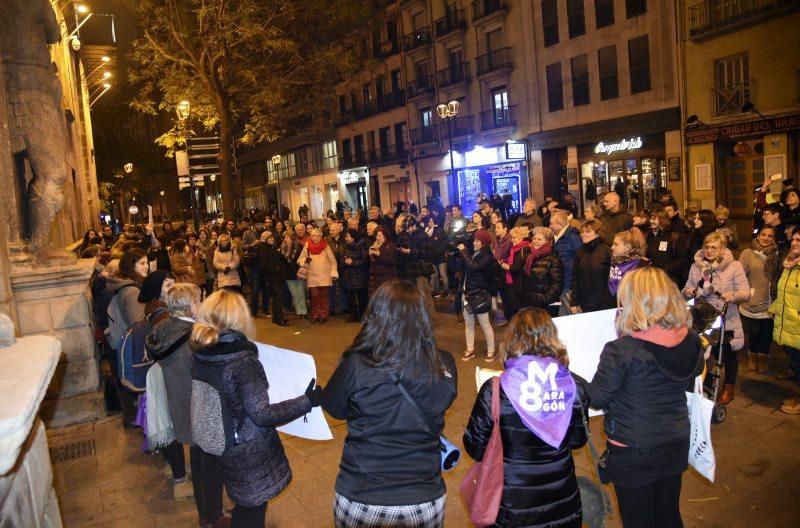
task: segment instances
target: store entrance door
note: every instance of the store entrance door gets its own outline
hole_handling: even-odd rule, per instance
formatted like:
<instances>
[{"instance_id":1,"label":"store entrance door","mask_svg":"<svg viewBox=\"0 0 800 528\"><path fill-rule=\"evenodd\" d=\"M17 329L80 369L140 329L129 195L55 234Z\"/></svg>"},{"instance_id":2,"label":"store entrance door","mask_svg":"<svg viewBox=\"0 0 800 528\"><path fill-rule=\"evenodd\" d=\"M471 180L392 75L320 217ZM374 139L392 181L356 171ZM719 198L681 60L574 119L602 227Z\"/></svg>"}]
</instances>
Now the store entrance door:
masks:
<instances>
[{"instance_id":1,"label":"store entrance door","mask_svg":"<svg viewBox=\"0 0 800 528\"><path fill-rule=\"evenodd\" d=\"M751 150L748 154L741 156L724 156L719 158L720 164L717 180L717 185L719 189L719 196L729 209L732 217L747 218L753 217L753 194L756 186L760 186L764 178L764 158ZM720 151L724 153L733 153L734 143L720 145Z\"/></svg>"}]
</instances>

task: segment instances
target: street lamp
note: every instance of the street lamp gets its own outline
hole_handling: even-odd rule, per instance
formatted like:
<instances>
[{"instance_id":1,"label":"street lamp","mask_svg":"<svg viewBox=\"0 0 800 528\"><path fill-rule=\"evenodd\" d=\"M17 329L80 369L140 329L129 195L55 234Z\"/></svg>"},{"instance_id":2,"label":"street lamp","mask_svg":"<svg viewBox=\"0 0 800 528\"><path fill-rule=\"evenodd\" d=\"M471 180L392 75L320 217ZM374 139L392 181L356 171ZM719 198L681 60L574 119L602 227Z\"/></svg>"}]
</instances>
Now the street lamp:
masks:
<instances>
[{"instance_id":1,"label":"street lamp","mask_svg":"<svg viewBox=\"0 0 800 528\"><path fill-rule=\"evenodd\" d=\"M83 19L77 25L73 31L66 37L66 41L70 40L79 30L93 15L90 11L88 7L84 5L78 5L75 9L75 18L77 23L79 19L79 15L85 15Z\"/></svg>"},{"instance_id":2,"label":"street lamp","mask_svg":"<svg viewBox=\"0 0 800 528\"><path fill-rule=\"evenodd\" d=\"M272 155L271 162L272 160L273 167L276 172L277 182L277 200L276 209L278 212L278 218L283 220L280 213L281 207L281 197L280 174L278 168L281 162L282 158L280 154Z\"/></svg>"},{"instance_id":3,"label":"street lamp","mask_svg":"<svg viewBox=\"0 0 800 528\"><path fill-rule=\"evenodd\" d=\"M186 100L182 100L176 107L176 113L179 121L183 121L188 118L190 109L190 103Z\"/></svg>"},{"instance_id":4,"label":"street lamp","mask_svg":"<svg viewBox=\"0 0 800 528\"><path fill-rule=\"evenodd\" d=\"M124 171L128 174L131 174L134 168L134 167L133 163L129 162L123 166Z\"/></svg>"},{"instance_id":5,"label":"street lamp","mask_svg":"<svg viewBox=\"0 0 800 528\"><path fill-rule=\"evenodd\" d=\"M450 203L456 203L457 199L457 179L455 175L453 153L453 123L459 111L460 105L459 100L452 100L447 103L439 103L436 108L438 116L448 125L449 154L450 162Z\"/></svg>"},{"instance_id":6,"label":"street lamp","mask_svg":"<svg viewBox=\"0 0 800 528\"><path fill-rule=\"evenodd\" d=\"M90 96L89 107L90 110L104 94L109 91L112 85L109 83L104 83L102 86L103 90L92 99L90 98L93 96Z\"/></svg>"},{"instance_id":7,"label":"street lamp","mask_svg":"<svg viewBox=\"0 0 800 528\"><path fill-rule=\"evenodd\" d=\"M100 58L98 62L92 65L88 68L89 72L85 74L86 79L90 78L96 71L108 64L111 60L109 56L105 55Z\"/></svg>"},{"instance_id":8,"label":"street lamp","mask_svg":"<svg viewBox=\"0 0 800 528\"><path fill-rule=\"evenodd\" d=\"M194 177L194 176L189 168L190 198L190 204L193 211L193 217L195 226L195 230L199 230L200 223L198 202ZM182 100L175 107L177 117L181 125L190 117L190 102L187 100Z\"/></svg>"}]
</instances>

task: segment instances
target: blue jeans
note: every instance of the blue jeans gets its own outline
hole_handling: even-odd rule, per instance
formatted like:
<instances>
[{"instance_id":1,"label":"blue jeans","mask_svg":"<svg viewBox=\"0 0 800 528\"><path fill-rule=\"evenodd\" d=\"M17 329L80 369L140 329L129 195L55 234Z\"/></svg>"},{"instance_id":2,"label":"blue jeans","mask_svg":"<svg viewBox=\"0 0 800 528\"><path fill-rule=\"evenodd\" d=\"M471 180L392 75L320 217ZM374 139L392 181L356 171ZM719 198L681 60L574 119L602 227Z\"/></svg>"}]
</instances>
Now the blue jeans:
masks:
<instances>
[{"instance_id":1,"label":"blue jeans","mask_svg":"<svg viewBox=\"0 0 800 528\"><path fill-rule=\"evenodd\" d=\"M298 315L306 315L307 311L306 296L305 292L306 288L306 282L301 280L287 280L286 282L290 292L295 312Z\"/></svg>"},{"instance_id":2,"label":"blue jeans","mask_svg":"<svg viewBox=\"0 0 800 528\"><path fill-rule=\"evenodd\" d=\"M784 349L789 357L791 367L795 372L800 380L800 349L784 345Z\"/></svg>"}]
</instances>

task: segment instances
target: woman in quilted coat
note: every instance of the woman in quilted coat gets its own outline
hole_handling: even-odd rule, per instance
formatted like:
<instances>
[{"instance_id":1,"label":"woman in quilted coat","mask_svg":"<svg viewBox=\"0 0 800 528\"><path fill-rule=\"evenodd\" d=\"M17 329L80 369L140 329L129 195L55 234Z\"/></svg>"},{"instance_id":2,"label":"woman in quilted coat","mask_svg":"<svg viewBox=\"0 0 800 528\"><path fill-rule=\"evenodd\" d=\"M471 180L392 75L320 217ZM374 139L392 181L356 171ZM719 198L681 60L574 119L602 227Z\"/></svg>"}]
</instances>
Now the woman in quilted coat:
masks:
<instances>
[{"instance_id":1,"label":"woman in quilted coat","mask_svg":"<svg viewBox=\"0 0 800 528\"><path fill-rule=\"evenodd\" d=\"M241 293L241 279L238 270L241 260L237 250L232 245L230 236L226 234L220 234L217 240L217 247L214 253L213 260L213 265L217 273L217 284L219 289L230 289Z\"/></svg>"},{"instance_id":2,"label":"woman in quilted coat","mask_svg":"<svg viewBox=\"0 0 800 528\"><path fill-rule=\"evenodd\" d=\"M225 406L233 421L233 426L238 433L238 444L227 444L222 455L217 457L228 494L236 502L231 527L264 527L267 501L279 494L290 482L292 474L276 428L302 416L320 404L321 390L312 379L304 395L274 404L270 403L268 392L269 385L255 345L249 340L254 331L247 303L241 295L230 291L220 290L207 298L200 307L190 340L193 351L193 392L198 369L216 371L222 386L213 388L224 398ZM192 404L192 432L195 443L201 444L204 436L224 426L197 410Z\"/></svg>"},{"instance_id":3,"label":"woman in quilted coat","mask_svg":"<svg viewBox=\"0 0 800 528\"><path fill-rule=\"evenodd\" d=\"M547 310L549 305L559 300L563 287L563 266L560 258L553 248L554 234L550 228L544 227L535 227L532 232L532 236L530 246L531 250L524 263L519 296L519 300L522 307L539 307ZM558 312L555 308L553 315Z\"/></svg>"}]
</instances>

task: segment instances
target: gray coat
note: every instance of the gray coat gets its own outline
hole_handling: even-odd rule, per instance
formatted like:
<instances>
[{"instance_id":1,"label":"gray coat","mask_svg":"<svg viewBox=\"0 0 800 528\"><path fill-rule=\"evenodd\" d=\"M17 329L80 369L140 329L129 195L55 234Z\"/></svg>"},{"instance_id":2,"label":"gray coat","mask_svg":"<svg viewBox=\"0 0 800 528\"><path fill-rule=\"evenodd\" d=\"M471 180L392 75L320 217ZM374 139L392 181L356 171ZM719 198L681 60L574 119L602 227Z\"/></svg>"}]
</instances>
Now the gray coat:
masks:
<instances>
[{"instance_id":1,"label":"gray coat","mask_svg":"<svg viewBox=\"0 0 800 528\"><path fill-rule=\"evenodd\" d=\"M147 339L146 345L148 349L162 368L166 390L169 411L176 439L180 444L192 445L191 410L191 402L192 382L191 367L192 353L187 339L180 340L189 334L193 326L192 322L172 316L155 325Z\"/></svg>"}]
</instances>

